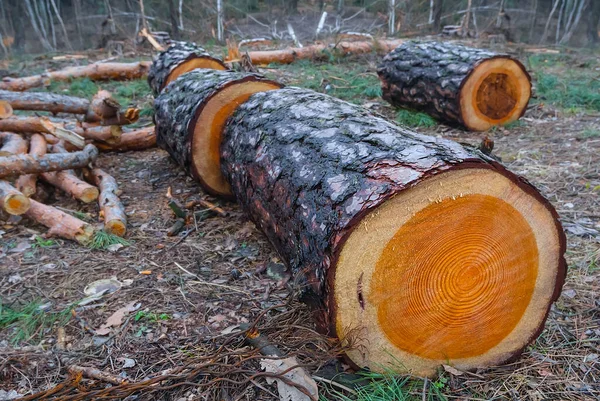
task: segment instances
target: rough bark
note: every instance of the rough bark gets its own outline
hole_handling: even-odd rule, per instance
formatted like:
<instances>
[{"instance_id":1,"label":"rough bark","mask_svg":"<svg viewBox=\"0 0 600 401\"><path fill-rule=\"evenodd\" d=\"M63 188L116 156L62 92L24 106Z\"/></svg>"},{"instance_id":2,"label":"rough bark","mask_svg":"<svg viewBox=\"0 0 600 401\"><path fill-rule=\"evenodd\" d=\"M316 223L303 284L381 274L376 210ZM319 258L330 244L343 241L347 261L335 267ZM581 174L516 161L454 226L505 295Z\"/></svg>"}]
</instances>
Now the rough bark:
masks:
<instances>
[{"instance_id":1,"label":"rough bark","mask_svg":"<svg viewBox=\"0 0 600 401\"><path fill-rule=\"evenodd\" d=\"M88 122L100 121L107 118L116 116L122 106L112 97L111 93L105 90L101 90L94 95L85 114L86 114L85 119Z\"/></svg>"},{"instance_id":2,"label":"rough bark","mask_svg":"<svg viewBox=\"0 0 600 401\"><path fill-rule=\"evenodd\" d=\"M0 157L26 153L28 149L27 141L17 134L9 132L0 132Z\"/></svg>"},{"instance_id":3,"label":"rough bark","mask_svg":"<svg viewBox=\"0 0 600 401\"><path fill-rule=\"evenodd\" d=\"M24 214L29 218L49 228L47 236L56 236L76 241L85 245L89 243L93 237L94 231L93 227L89 224L57 209L51 206L43 204L31 199L31 208Z\"/></svg>"},{"instance_id":4,"label":"rough bark","mask_svg":"<svg viewBox=\"0 0 600 401\"><path fill-rule=\"evenodd\" d=\"M0 180L0 206L3 210L12 215L21 215L28 211L30 207L30 202L28 198L4 180Z\"/></svg>"},{"instance_id":5,"label":"rough bark","mask_svg":"<svg viewBox=\"0 0 600 401\"><path fill-rule=\"evenodd\" d=\"M98 150L95 146L88 144L83 150L66 154L47 154L43 156L21 155L17 155L5 157L0 161L0 177L5 177L18 174L26 174L65 170L79 168L87 166L95 160L98 154Z\"/></svg>"},{"instance_id":6,"label":"rough bark","mask_svg":"<svg viewBox=\"0 0 600 401\"><path fill-rule=\"evenodd\" d=\"M51 81L67 81L78 78L88 78L95 81L114 80L123 80L140 79L147 75L152 62L146 61L131 63L95 63L85 66L69 67L62 70L50 72L44 74L19 78L4 78L0 84L0 90L23 91L36 87L44 86L48 85Z\"/></svg>"},{"instance_id":7,"label":"rough bark","mask_svg":"<svg viewBox=\"0 0 600 401\"><path fill-rule=\"evenodd\" d=\"M99 202L104 220L104 228L106 232L122 237L126 232L126 223L127 221L124 207L117 194L119 192L117 183L115 179L101 169L96 168L91 171L91 175L95 184L100 190Z\"/></svg>"},{"instance_id":8,"label":"rough bark","mask_svg":"<svg viewBox=\"0 0 600 401\"><path fill-rule=\"evenodd\" d=\"M169 75L178 67L184 63L193 59L204 59L211 60L216 63L222 65L222 69L227 69L224 63L220 60L211 56L205 50L194 43L184 42L173 42L167 50L159 54L154 61L150 69L148 76L148 82L153 92L154 96L158 96L168 81Z\"/></svg>"},{"instance_id":9,"label":"rough bark","mask_svg":"<svg viewBox=\"0 0 600 401\"><path fill-rule=\"evenodd\" d=\"M496 59L508 60L515 63L530 81L529 76L521 63L508 55L493 53L485 50L470 48L460 45L447 43L427 42L421 43L412 41L404 44L385 56L378 68L378 74L382 83L383 98L394 105L426 112L436 118L451 124L463 126L474 130L466 120L465 111L461 106L461 99L465 95L462 91L468 79L482 63ZM521 117L527 107L523 107L515 118ZM531 85L529 81L526 90L530 91Z\"/></svg>"},{"instance_id":10,"label":"rough bark","mask_svg":"<svg viewBox=\"0 0 600 401\"><path fill-rule=\"evenodd\" d=\"M19 191L21 191L25 196L30 197L35 194L37 189L36 185L38 174L23 174L25 175L20 175L15 184ZM47 143L43 135L39 134L35 134L30 137L29 155L35 157L39 157L45 155L47 151Z\"/></svg>"},{"instance_id":11,"label":"rough bark","mask_svg":"<svg viewBox=\"0 0 600 401\"><path fill-rule=\"evenodd\" d=\"M206 70L195 70L178 79L169 86L169 91L162 94L155 100L155 117L157 142L158 146L168 151L171 156L184 168L189 175L201 179L199 172L195 170L192 158L192 142L195 123L202 109L212 97L228 86L250 81L270 83L271 81L258 74L251 74L228 71Z\"/></svg>"}]
</instances>

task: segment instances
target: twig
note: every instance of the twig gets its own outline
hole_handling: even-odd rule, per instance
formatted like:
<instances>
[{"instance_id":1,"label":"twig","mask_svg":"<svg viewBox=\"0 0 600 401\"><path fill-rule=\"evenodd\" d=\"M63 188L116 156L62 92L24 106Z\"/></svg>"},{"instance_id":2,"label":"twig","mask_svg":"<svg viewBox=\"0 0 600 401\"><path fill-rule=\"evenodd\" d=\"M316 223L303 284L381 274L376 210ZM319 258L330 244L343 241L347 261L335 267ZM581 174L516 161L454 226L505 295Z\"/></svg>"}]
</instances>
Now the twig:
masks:
<instances>
[{"instance_id":1,"label":"twig","mask_svg":"<svg viewBox=\"0 0 600 401\"><path fill-rule=\"evenodd\" d=\"M319 382L323 382L339 388L356 396L358 394L355 390L351 389L348 387L329 379L328 379L315 375L310 376L316 381Z\"/></svg>"}]
</instances>

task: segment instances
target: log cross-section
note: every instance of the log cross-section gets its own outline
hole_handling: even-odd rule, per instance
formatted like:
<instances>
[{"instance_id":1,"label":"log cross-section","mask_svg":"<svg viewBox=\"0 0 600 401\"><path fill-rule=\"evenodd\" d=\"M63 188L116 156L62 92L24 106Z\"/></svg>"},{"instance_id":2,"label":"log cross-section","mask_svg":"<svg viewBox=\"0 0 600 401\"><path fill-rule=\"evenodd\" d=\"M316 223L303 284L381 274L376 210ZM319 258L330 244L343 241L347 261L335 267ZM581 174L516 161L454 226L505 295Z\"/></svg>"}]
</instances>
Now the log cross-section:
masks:
<instances>
[{"instance_id":1,"label":"log cross-section","mask_svg":"<svg viewBox=\"0 0 600 401\"><path fill-rule=\"evenodd\" d=\"M423 375L432 375L441 364L451 364L463 370L498 364L514 358L540 333L552 303L559 296L565 277L565 237L555 211L533 186L476 150L469 150L452 141L422 135L398 127L358 107L323 94L296 88L258 91L236 105L218 137L220 141L220 158L212 159L213 148L190 145L203 114L196 105L205 103L204 81L219 88L230 80L228 73L199 70L169 86L155 102L158 142L188 171L201 160L213 160L245 212L260 227L291 269L306 301L314 306L320 327L336 335L351 347L347 355L356 365ZM201 126L211 126L220 114L206 114ZM186 92L176 89L185 82Z\"/></svg>"},{"instance_id":2,"label":"log cross-section","mask_svg":"<svg viewBox=\"0 0 600 401\"><path fill-rule=\"evenodd\" d=\"M531 86L530 77L525 68L519 61L507 55L466 47L462 45L447 43L408 41L385 56L378 68L378 73L382 83L383 98L396 106L420 110L448 123L462 126L475 131L485 131L493 126L507 124L520 118L525 111L531 95Z\"/></svg>"},{"instance_id":3,"label":"log cross-section","mask_svg":"<svg viewBox=\"0 0 600 401\"><path fill-rule=\"evenodd\" d=\"M227 70L227 66L220 60L208 54L205 50L194 43L184 42L172 42L169 48L158 55L154 61L148 75L148 82L153 92L154 96L158 96L164 87L181 75L195 69L204 69Z\"/></svg>"}]
</instances>

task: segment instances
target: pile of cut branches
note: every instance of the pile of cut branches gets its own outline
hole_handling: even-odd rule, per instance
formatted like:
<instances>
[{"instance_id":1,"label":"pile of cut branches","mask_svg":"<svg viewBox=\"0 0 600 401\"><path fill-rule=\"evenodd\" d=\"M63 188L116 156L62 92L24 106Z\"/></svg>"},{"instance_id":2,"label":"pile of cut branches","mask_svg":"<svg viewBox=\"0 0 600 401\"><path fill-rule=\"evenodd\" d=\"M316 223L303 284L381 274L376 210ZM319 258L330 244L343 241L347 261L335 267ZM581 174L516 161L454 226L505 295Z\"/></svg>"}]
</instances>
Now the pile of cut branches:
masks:
<instances>
[{"instance_id":1,"label":"pile of cut branches","mask_svg":"<svg viewBox=\"0 0 600 401\"><path fill-rule=\"evenodd\" d=\"M42 203L46 197L43 188L37 184L38 180L55 187L77 200L85 203L98 202L104 222L104 232L122 237L126 231L126 215L119 197L119 191L115 178L93 165L101 151L125 151L150 147L155 145L154 127L132 130L122 128L137 121L139 117L139 109L133 107L123 108L108 91L101 90L90 99L40 92L16 92L0 90L0 213L11 215L22 215L49 228L47 236L57 236L86 244L91 243L96 231L94 226L58 208ZM14 110L51 113L52 117L35 115L15 115Z\"/></svg>"}]
</instances>

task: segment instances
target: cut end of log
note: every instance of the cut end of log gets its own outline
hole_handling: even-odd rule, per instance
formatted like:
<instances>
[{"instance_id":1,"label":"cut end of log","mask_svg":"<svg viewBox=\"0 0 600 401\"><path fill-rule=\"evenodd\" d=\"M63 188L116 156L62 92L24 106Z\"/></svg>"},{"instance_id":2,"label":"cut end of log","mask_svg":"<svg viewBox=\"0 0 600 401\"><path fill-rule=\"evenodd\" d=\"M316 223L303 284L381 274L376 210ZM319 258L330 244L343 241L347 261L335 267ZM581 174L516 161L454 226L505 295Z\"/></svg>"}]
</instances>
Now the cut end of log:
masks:
<instances>
[{"instance_id":1,"label":"cut end of log","mask_svg":"<svg viewBox=\"0 0 600 401\"><path fill-rule=\"evenodd\" d=\"M199 114L193 127L192 150L192 157L193 163L192 170L208 191L221 196L231 196L231 188L221 172L220 151L221 140L223 129L229 117L234 113L238 106L247 100L253 94L282 88L280 84L272 81L258 80L254 76L250 76L243 81L233 81L209 99L198 110Z\"/></svg>"},{"instance_id":2,"label":"cut end of log","mask_svg":"<svg viewBox=\"0 0 600 401\"><path fill-rule=\"evenodd\" d=\"M13 114L13 109L11 105L8 101L2 100L0 100L0 119L4 119L12 116Z\"/></svg>"},{"instance_id":3,"label":"cut end of log","mask_svg":"<svg viewBox=\"0 0 600 401\"><path fill-rule=\"evenodd\" d=\"M104 230L109 233L117 236L122 237L125 235L126 231L126 226L123 221L116 219L114 220L106 221L104 224Z\"/></svg>"},{"instance_id":4,"label":"cut end of log","mask_svg":"<svg viewBox=\"0 0 600 401\"><path fill-rule=\"evenodd\" d=\"M563 236L555 216L545 203L510 178L491 169L472 168L449 171L430 178L418 186L400 193L363 217L349 235L340 252L333 275L333 319L337 333L354 347L347 355L355 364L376 370L389 369L421 375L432 375L441 364L450 364L464 370L499 364L517 356L541 331L551 304L557 297L564 281Z\"/></svg>"},{"instance_id":5,"label":"cut end of log","mask_svg":"<svg viewBox=\"0 0 600 401\"><path fill-rule=\"evenodd\" d=\"M29 198L22 194L17 193L13 193L6 196L3 202L4 204L4 210L8 213L12 215L21 215L27 212L31 206Z\"/></svg>"},{"instance_id":6,"label":"cut end of log","mask_svg":"<svg viewBox=\"0 0 600 401\"><path fill-rule=\"evenodd\" d=\"M98 199L99 195L99 190L95 187L91 186L81 190L78 199L85 203L90 203Z\"/></svg>"},{"instance_id":7,"label":"cut end of log","mask_svg":"<svg viewBox=\"0 0 600 401\"><path fill-rule=\"evenodd\" d=\"M211 57L196 57L182 63L175 68L168 76L163 87L161 90L165 87L171 82L177 79L181 75L187 72L197 69L199 69L228 70L227 66L219 60Z\"/></svg>"},{"instance_id":8,"label":"cut end of log","mask_svg":"<svg viewBox=\"0 0 600 401\"><path fill-rule=\"evenodd\" d=\"M515 121L522 116L531 96L531 85L529 76L522 64L516 60L505 57L497 57L485 61L479 64L464 82L461 92L461 106L462 118L466 127L472 130L485 131L493 126L506 124Z\"/></svg>"}]
</instances>

